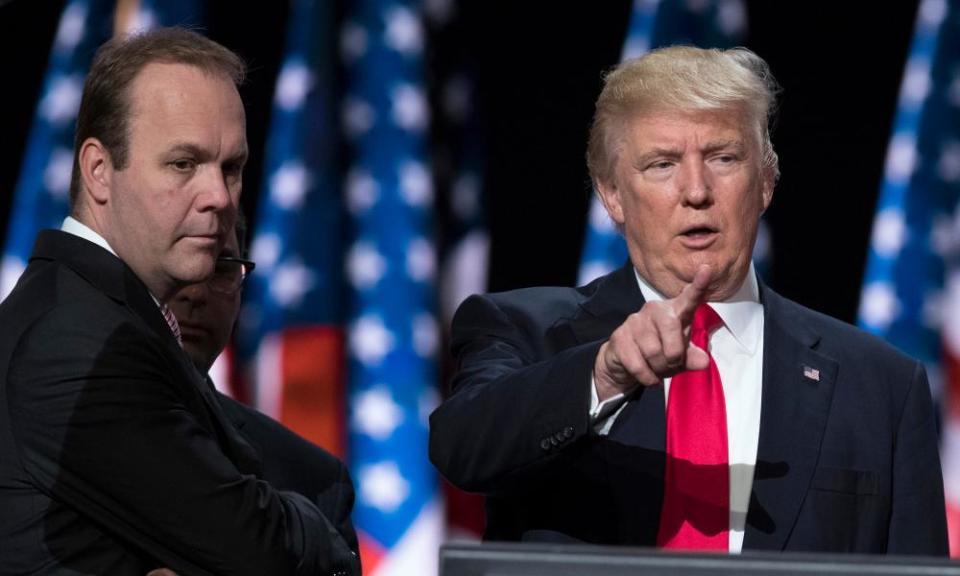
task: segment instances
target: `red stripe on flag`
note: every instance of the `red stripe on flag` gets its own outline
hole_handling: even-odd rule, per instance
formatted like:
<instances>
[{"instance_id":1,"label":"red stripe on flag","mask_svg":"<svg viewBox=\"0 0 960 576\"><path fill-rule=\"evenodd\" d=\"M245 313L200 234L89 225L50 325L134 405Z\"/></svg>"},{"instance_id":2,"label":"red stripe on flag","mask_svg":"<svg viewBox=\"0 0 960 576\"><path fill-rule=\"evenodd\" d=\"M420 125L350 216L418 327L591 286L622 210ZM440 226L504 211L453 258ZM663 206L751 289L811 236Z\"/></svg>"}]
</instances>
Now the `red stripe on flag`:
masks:
<instances>
[{"instance_id":1,"label":"red stripe on flag","mask_svg":"<svg viewBox=\"0 0 960 576\"><path fill-rule=\"evenodd\" d=\"M362 567L365 574L374 574L387 552L385 548L361 530L357 530Z\"/></svg>"},{"instance_id":2,"label":"red stripe on flag","mask_svg":"<svg viewBox=\"0 0 960 576\"><path fill-rule=\"evenodd\" d=\"M342 329L327 327L286 329L282 336L281 355L282 387L279 410L279 418L282 423L305 438L342 458L345 451L345 422L343 338Z\"/></svg>"}]
</instances>

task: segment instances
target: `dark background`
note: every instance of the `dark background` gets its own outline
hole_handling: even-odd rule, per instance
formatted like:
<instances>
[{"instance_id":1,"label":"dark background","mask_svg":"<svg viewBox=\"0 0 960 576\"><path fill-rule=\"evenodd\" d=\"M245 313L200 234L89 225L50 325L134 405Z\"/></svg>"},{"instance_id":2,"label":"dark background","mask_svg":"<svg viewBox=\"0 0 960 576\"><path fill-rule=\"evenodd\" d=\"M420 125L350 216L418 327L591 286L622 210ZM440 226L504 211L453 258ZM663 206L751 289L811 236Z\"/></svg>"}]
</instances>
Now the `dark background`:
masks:
<instances>
[{"instance_id":1,"label":"dark background","mask_svg":"<svg viewBox=\"0 0 960 576\"><path fill-rule=\"evenodd\" d=\"M916 0L887 3L748 0L748 33L744 44L766 59L783 88L780 111L772 136L783 171L768 218L773 242L771 284L781 293L814 308L851 322L855 315L873 212L883 170L884 156L917 5ZM482 116L486 205L492 241L490 288L496 290L532 285L575 283L590 191L583 159L587 131L602 72L618 61L630 11L629 0L538 2L474 0L459 4L452 29L428 28L428 77L436 80L452 62L467 62L476 70L476 109ZM59 0L0 0L0 99L0 233L5 225L24 147L63 1ZM287 2L232 2L217 0L209 3L208 35L240 53L252 67L249 81L242 93L248 110L248 135L253 155L245 177L243 208L253 220L260 185L264 136L268 124L274 79L282 52ZM443 180L445 144L436 142L438 177Z\"/></svg>"}]
</instances>

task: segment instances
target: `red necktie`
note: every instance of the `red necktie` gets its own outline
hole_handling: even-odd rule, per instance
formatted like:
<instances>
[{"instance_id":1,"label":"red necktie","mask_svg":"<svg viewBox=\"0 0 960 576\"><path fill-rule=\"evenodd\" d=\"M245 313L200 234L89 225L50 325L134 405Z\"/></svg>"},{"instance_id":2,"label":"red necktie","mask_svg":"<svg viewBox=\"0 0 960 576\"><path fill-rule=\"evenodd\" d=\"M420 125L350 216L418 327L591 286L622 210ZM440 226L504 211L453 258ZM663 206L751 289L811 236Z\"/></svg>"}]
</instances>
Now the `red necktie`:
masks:
<instances>
[{"instance_id":1,"label":"red necktie","mask_svg":"<svg viewBox=\"0 0 960 576\"><path fill-rule=\"evenodd\" d=\"M679 373L671 380L666 416L666 461L663 504L657 541L658 547L697 550L729 550L729 491L728 442L724 393L716 363L710 355L709 369ZM709 354L709 333L723 322L715 311L706 304L701 304L696 310L691 329L691 341Z\"/></svg>"},{"instance_id":2,"label":"red necktie","mask_svg":"<svg viewBox=\"0 0 960 576\"><path fill-rule=\"evenodd\" d=\"M171 331L179 344L182 346L182 339L179 324L172 310L165 304L160 303L160 309Z\"/></svg>"}]
</instances>

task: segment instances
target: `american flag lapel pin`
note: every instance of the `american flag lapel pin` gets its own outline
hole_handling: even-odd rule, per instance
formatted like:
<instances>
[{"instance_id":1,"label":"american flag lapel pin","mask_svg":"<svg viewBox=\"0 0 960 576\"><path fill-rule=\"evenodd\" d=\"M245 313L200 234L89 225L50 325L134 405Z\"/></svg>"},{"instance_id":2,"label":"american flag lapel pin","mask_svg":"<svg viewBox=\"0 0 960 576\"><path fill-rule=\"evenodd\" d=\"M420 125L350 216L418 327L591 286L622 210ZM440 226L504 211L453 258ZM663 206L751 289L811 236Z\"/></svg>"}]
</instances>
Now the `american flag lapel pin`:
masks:
<instances>
[{"instance_id":1,"label":"american flag lapel pin","mask_svg":"<svg viewBox=\"0 0 960 576\"><path fill-rule=\"evenodd\" d=\"M803 366L803 374L805 378L818 382L819 382L820 378L820 374L819 370L808 366Z\"/></svg>"}]
</instances>

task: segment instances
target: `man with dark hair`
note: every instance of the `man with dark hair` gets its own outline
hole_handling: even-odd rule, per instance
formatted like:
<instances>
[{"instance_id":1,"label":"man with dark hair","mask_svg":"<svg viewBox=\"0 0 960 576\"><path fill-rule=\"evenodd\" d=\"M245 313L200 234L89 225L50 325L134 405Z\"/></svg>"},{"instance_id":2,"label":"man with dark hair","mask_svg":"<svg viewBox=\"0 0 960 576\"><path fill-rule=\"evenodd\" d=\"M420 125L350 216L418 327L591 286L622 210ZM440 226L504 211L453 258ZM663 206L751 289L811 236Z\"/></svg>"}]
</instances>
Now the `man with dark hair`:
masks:
<instances>
[{"instance_id":1,"label":"man with dark hair","mask_svg":"<svg viewBox=\"0 0 960 576\"><path fill-rule=\"evenodd\" d=\"M738 553L748 549L942 555L947 553L944 501L934 413L924 366L870 335L779 296L759 281L750 262L760 217L772 200L779 165L768 134L777 89L766 63L751 51L668 47L620 65L606 77L590 133L587 160L594 186L610 217L625 237L630 260L620 269L579 288L533 288L469 298L454 317L452 346L459 363L452 396L431 415L430 458L455 485L487 494L487 539L579 541Z\"/></svg>"},{"instance_id":2,"label":"man with dark hair","mask_svg":"<svg viewBox=\"0 0 960 576\"><path fill-rule=\"evenodd\" d=\"M167 29L110 41L98 51L86 82L78 119L71 213L59 231L41 231L26 271L0 309L0 519L0 574L142 574L160 567L182 574L272 574L359 573L358 561L345 540L311 500L263 482L257 453L236 431L211 390L180 347L180 328L166 304L181 287L208 279L235 223L247 150L244 109L236 86L243 76L243 63L223 46L183 29Z\"/></svg>"},{"instance_id":3,"label":"man with dark hair","mask_svg":"<svg viewBox=\"0 0 960 576\"><path fill-rule=\"evenodd\" d=\"M262 478L276 488L297 492L314 502L335 527L353 551L359 553L357 537L350 516L354 499L354 492L347 468L336 457L294 433L273 419L217 391L215 395L222 409L239 432L256 450L262 466ZM176 317L181 330L183 348L201 374L207 374L229 341L240 307L242 284L256 264L246 258L246 226L242 213L238 213L235 233L228 235L223 251L217 260L214 274L206 281L184 287L169 300L169 307Z\"/></svg>"}]
</instances>

